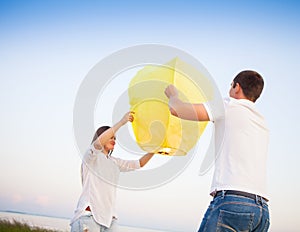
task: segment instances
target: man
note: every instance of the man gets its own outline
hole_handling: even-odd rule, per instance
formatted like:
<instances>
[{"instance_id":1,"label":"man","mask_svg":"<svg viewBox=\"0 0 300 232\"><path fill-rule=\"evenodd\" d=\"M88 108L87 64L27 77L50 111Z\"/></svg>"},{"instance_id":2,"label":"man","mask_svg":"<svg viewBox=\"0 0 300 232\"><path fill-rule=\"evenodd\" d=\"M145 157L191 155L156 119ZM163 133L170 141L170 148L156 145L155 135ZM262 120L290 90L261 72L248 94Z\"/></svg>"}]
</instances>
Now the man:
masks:
<instances>
[{"instance_id":1,"label":"man","mask_svg":"<svg viewBox=\"0 0 300 232\"><path fill-rule=\"evenodd\" d=\"M198 232L229 231L267 231L269 227L269 212L267 203L266 186L266 169L269 134L264 118L257 110L254 103L259 98L264 86L264 81L260 74L254 71L245 70L239 73L233 80L229 93L230 98L224 100L225 115L214 118L212 114L209 110L208 104L193 104L181 101L178 97L177 89L172 85L168 86L164 92L169 99L169 106L172 114L183 119L203 121L211 121L215 123L215 130L218 131L218 125L224 125L225 131L223 135L223 142L215 161L215 168L210 193L214 197L205 214ZM220 137L220 132L215 134Z\"/></svg>"}]
</instances>

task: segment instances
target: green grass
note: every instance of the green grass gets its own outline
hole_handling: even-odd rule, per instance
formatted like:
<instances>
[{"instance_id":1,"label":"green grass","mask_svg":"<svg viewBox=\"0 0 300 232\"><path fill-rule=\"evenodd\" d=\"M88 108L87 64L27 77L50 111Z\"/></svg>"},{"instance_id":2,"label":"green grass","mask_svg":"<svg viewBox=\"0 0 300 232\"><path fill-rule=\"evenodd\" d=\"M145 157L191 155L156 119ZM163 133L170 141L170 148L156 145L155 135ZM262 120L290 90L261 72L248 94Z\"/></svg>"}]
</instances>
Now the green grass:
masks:
<instances>
[{"instance_id":1,"label":"green grass","mask_svg":"<svg viewBox=\"0 0 300 232\"><path fill-rule=\"evenodd\" d=\"M24 223L14 220L12 222L8 220L2 219L0 219L0 232L31 232L29 231L38 232L56 232L58 231L46 229L35 226L33 227L29 225L26 223Z\"/></svg>"}]
</instances>

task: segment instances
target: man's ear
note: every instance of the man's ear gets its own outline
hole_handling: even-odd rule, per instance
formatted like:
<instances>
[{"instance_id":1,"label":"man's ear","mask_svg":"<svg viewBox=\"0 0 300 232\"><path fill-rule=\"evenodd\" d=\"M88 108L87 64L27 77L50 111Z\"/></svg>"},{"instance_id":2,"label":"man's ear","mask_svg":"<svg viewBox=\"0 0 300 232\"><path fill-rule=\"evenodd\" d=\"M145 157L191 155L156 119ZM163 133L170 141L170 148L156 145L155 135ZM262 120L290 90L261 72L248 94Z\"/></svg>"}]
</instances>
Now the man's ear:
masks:
<instances>
[{"instance_id":1,"label":"man's ear","mask_svg":"<svg viewBox=\"0 0 300 232\"><path fill-rule=\"evenodd\" d=\"M242 90L240 84L239 83L235 83L234 92L237 93L238 93Z\"/></svg>"}]
</instances>

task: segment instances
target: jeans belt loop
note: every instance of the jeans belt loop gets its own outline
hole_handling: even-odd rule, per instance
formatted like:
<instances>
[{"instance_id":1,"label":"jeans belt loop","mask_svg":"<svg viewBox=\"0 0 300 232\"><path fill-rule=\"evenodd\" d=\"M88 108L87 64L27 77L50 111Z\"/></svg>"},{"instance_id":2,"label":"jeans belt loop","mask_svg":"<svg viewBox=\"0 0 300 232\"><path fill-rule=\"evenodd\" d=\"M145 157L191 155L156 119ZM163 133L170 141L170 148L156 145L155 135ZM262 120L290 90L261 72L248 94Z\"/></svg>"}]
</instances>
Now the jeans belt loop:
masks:
<instances>
[{"instance_id":1,"label":"jeans belt loop","mask_svg":"<svg viewBox=\"0 0 300 232\"><path fill-rule=\"evenodd\" d=\"M224 190L222 190L222 198L224 198L226 193L226 191Z\"/></svg>"},{"instance_id":2,"label":"jeans belt loop","mask_svg":"<svg viewBox=\"0 0 300 232\"><path fill-rule=\"evenodd\" d=\"M263 198L261 196L257 195L256 196L256 203L262 205L263 205Z\"/></svg>"}]
</instances>

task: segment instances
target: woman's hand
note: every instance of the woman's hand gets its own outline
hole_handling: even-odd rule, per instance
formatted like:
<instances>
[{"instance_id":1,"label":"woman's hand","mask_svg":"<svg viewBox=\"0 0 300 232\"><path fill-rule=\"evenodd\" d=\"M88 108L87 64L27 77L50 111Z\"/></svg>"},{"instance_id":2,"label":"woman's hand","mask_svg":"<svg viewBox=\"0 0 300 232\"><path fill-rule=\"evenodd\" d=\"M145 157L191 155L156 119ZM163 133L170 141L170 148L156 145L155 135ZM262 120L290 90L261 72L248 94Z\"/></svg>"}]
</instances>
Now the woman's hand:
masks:
<instances>
[{"instance_id":1,"label":"woman's hand","mask_svg":"<svg viewBox=\"0 0 300 232\"><path fill-rule=\"evenodd\" d=\"M130 111L126 113L123 117L120 122L122 123L122 125L126 124L128 122L133 122L134 118L134 112L132 111Z\"/></svg>"}]
</instances>

